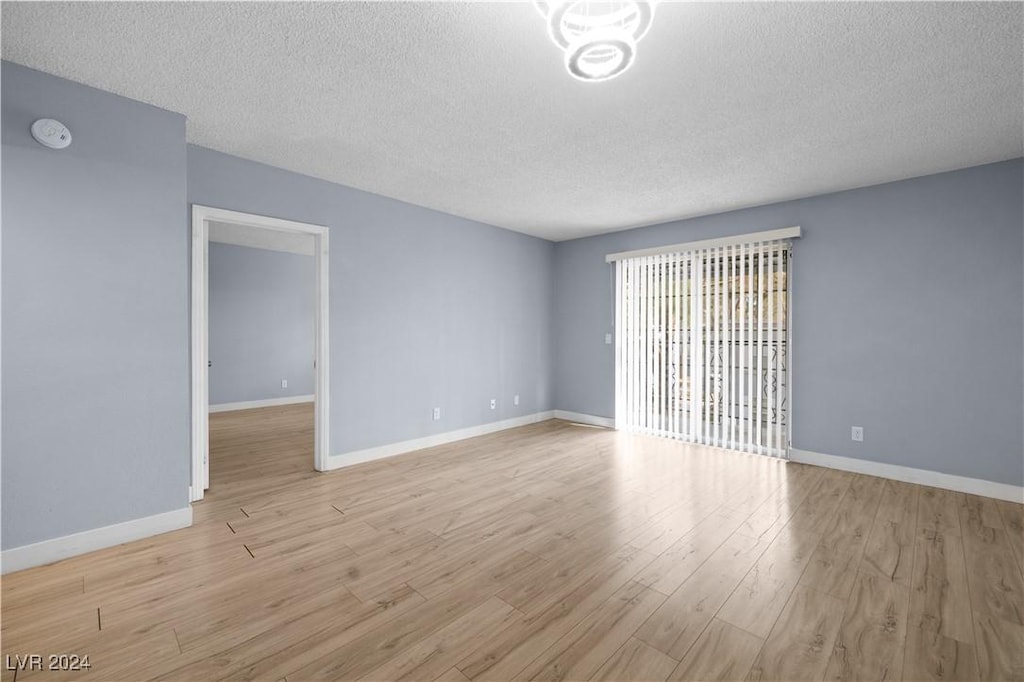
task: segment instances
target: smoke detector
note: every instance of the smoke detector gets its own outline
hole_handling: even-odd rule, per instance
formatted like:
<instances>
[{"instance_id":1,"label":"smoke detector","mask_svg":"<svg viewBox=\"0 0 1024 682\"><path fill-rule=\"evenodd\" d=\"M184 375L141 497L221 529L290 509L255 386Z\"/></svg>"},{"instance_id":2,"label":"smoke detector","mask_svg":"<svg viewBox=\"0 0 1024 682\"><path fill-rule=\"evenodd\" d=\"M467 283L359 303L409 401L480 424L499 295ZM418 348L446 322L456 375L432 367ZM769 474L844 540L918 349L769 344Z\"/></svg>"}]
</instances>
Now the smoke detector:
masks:
<instances>
[{"instance_id":1,"label":"smoke detector","mask_svg":"<svg viewBox=\"0 0 1024 682\"><path fill-rule=\"evenodd\" d=\"M71 144L72 137L68 128L60 122L53 119L44 118L35 121L31 127L31 132L34 139L42 145L52 149L63 149L67 147Z\"/></svg>"}]
</instances>

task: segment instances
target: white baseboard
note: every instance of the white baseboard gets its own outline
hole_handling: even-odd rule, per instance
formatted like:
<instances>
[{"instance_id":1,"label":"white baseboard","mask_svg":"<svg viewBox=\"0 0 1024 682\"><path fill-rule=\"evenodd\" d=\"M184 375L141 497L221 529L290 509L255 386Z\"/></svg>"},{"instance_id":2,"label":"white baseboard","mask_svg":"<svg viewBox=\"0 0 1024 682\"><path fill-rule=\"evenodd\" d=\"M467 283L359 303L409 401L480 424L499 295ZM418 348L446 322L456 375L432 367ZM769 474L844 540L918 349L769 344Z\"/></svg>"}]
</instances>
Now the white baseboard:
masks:
<instances>
[{"instance_id":1,"label":"white baseboard","mask_svg":"<svg viewBox=\"0 0 1024 682\"><path fill-rule=\"evenodd\" d=\"M0 573L4 574L50 563L81 554L114 546L190 526L192 522L192 506L90 530L5 550L0 555Z\"/></svg>"},{"instance_id":2,"label":"white baseboard","mask_svg":"<svg viewBox=\"0 0 1024 682\"><path fill-rule=\"evenodd\" d=\"M212 413L275 406L314 402L316 396L312 395L301 395L260 400L218 404L209 406L209 412Z\"/></svg>"},{"instance_id":3,"label":"white baseboard","mask_svg":"<svg viewBox=\"0 0 1024 682\"><path fill-rule=\"evenodd\" d=\"M528 415L437 434L419 438L331 456L328 460L326 470L331 470L436 446L547 420L554 417L553 411L544 411Z\"/></svg>"},{"instance_id":4,"label":"white baseboard","mask_svg":"<svg viewBox=\"0 0 1024 682\"><path fill-rule=\"evenodd\" d=\"M1024 502L1024 487L921 469L846 457L824 454L792 448L789 453L791 461L875 476L885 478L1020 503Z\"/></svg>"},{"instance_id":5,"label":"white baseboard","mask_svg":"<svg viewBox=\"0 0 1024 682\"><path fill-rule=\"evenodd\" d=\"M592 415L560 410L554 410L554 418L584 424L609 428L614 428L615 424L614 418L596 416Z\"/></svg>"}]
</instances>

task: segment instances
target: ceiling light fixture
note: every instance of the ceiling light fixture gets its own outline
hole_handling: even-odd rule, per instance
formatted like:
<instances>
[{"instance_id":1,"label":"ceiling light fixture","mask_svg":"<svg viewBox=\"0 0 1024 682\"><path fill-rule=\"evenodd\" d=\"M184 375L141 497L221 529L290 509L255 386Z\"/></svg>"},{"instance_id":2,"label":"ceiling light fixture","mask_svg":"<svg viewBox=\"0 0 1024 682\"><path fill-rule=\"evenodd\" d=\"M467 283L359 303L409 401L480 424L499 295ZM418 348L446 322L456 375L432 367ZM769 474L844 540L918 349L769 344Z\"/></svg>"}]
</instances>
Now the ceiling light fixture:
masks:
<instances>
[{"instance_id":1,"label":"ceiling light fixture","mask_svg":"<svg viewBox=\"0 0 1024 682\"><path fill-rule=\"evenodd\" d=\"M604 81L620 75L632 64L636 51L636 45L649 29L653 16L653 3L639 1L535 0L536 7L547 20L550 38L565 52L565 65L571 75L579 80L590 82Z\"/></svg>"}]
</instances>

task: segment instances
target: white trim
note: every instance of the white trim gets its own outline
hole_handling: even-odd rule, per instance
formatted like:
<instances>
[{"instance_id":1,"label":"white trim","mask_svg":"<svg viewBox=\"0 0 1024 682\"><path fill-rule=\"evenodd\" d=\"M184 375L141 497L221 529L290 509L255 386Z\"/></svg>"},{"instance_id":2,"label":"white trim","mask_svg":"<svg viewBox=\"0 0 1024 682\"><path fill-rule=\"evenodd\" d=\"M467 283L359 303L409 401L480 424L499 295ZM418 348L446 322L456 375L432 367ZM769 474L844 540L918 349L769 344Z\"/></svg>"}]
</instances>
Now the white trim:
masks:
<instances>
[{"instance_id":1,"label":"white trim","mask_svg":"<svg viewBox=\"0 0 1024 682\"><path fill-rule=\"evenodd\" d=\"M623 369L625 358L623 346L626 340L622 331L625 327L624 318L626 307L623 303L624 282L623 269L629 265L617 263L613 265L614 293L614 371L614 416L611 420L610 428L615 428L615 421L625 418L624 410L626 403L626 387ZM572 421L580 421L579 417L591 417L583 414L556 410L556 418Z\"/></svg>"},{"instance_id":2,"label":"white trim","mask_svg":"<svg viewBox=\"0 0 1024 682\"><path fill-rule=\"evenodd\" d=\"M253 214L193 204L193 219L199 212L204 220L237 225L281 231L319 235L327 232L328 228L324 226Z\"/></svg>"},{"instance_id":3,"label":"white trim","mask_svg":"<svg viewBox=\"0 0 1024 682\"><path fill-rule=\"evenodd\" d=\"M315 396L311 394L307 395L303 395L274 398L250 401L246 401L209 405L209 413L215 413L275 406L289 405L302 403L315 402Z\"/></svg>"},{"instance_id":4,"label":"white trim","mask_svg":"<svg viewBox=\"0 0 1024 682\"><path fill-rule=\"evenodd\" d=\"M932 471L847 457L824 454L792 448L790 448L790 460L796 462L869 475L1003 500L1020 503L1024 502L1024 487Z\"/></svg>"},{"instance_id":5,"label":"white trim","mask_svg":"<svg viewBox=\"0 0 1024 682\"><path fill-rule=\"evenodd\" d=\"M330 328L329 230L325 227L318 227L314 256L316 275L316 293L314 367L314 468L318 471L326 471L330 453Z\"/></svg>"},{"instance_id":6,"label":"white trim","mask_svg":"<svg viewBox=\"0 0 1024 682\"><path fill-rule=\"evenodd\" d=\"M188 507L150 516L5 550L0 555L0 573L4 574L50 563L74 556L106 548L187 527L192 525L192 507Z\"/></svg>"},{"instance_id":7,"label":"white trim","mask_svg":"<svg viewBox=\"0 0 1024 682\"><path fill-rule=\"evenodd\" d=\"M682 253L695 250L758 242L764 242L800 238L802 229L798 226L792 227L697 241L609 254L605 257L608 263L635 257Z\"/></svg>"},{"instance_id":8,"label":"white trim","mask_svg":"<svg viewBox=\"0 0 1024 682\"><path fill-rule=\"evenodd\" d=\"M316 274L314 401L314 469L321 471L327 470L329 450L329 392L329 310L329 231L327 227L193 204L192 209L191 334L191 474L190 501L202 499L204 491L209 485L209 439L207 419L211 410L208 401L208 297L209 293L208 254L210 223L215 222L295 234L307 234L313 237Z\"/></svg>"},{"instance_id":9,"label":"white trim","mask_svg":"<svg viewBox=\"0 0 1024 682\"><path fill-rule=\"evenodd\" d=\"M528 415L432 435L424 437L331 456L327 463L327 471L406 453L526 425L548 420L554 417L554 411L544 411Z\"/></svg>"},{"instance_id":10,"label":"white trim","mask_svg":"<svg viewBox=\"0 0 1024 682\"><path fill-rule=\"evenodd\" d=\"M202 499L204 491L208 484L206 478L208 471L208 335L207 331L208 315L208 222L203 218L202 207L193 205L192 215L191 276L191 355L191 429L190 468L191 472L190 501Z\"/></svg>"},{"instance_id":11,"label":"white trim","mask_svg":"<svg viewBox=\"0 0 1024 682\"><path fill-rule=\"evenodd\" d=\"M560 410L554 410L554 418L571 422L614 429L615 427L615 418L604 417Z\"/></svg>"}]
</instances>

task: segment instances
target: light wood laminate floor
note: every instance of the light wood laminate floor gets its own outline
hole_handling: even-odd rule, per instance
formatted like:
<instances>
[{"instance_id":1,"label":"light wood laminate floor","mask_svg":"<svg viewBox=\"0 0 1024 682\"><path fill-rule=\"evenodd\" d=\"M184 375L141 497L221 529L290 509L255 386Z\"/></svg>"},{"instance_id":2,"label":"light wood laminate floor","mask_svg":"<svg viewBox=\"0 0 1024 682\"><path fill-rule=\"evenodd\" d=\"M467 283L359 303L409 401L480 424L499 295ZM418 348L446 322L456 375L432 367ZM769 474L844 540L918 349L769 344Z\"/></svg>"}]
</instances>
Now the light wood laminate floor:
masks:
<instances>
[{"instance_id":1,"label":"light wood laminate floor","mask_svg":"<svg viewBox=\"0 0 1024 682\"><path fill-rule=\"evenodd\" d=\"M1021 505L882 479L551 421L324 474L311 471L311 406L301 405L212 415L212 485L190 528L6 576L2 580L3 653L90 655L88 674L20 671L16 680L70 678L195 680L230 679L518 680L533 679L676 680L1004 680L1024 678L1024 540Z\"/></svg>"}]
</instances>

